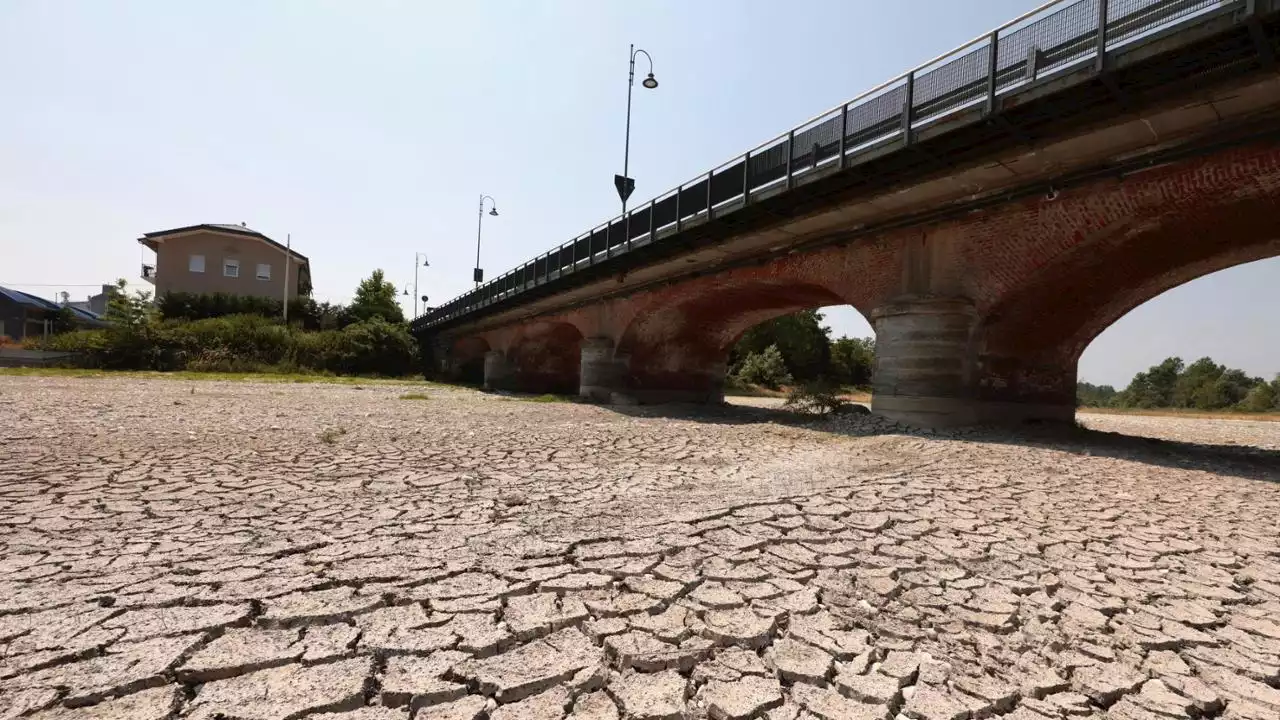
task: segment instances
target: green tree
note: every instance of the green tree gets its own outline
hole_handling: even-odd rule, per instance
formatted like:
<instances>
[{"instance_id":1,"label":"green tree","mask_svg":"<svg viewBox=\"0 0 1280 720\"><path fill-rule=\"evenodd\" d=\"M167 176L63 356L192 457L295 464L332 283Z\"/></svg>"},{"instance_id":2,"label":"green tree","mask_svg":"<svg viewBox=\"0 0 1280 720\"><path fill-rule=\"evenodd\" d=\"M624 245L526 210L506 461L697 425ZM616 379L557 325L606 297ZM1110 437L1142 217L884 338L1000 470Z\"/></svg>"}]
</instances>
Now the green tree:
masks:
<instances>
[{"instance_id":1,"label":"green tree","mask_svg":"<svg viewBox=\"0 0 1280 720\"><path fill-rule=\"evenodd\" d=\"M1239 409L1252 412L1264 412L1280 408L1280 378L1270 383L1262 382L1253 386L1240 404Z\"/></svg>"},{"instance_id":2,"label":"green tree","mask_svg":"<svg viewBox=\"0 0 1280 720\"><path fill-rule=\"evenodd\" d=\"M1115 403L1118 393L1112 385L1096 385L1086 382L1078 382L1077 387L1077 405L1081 407L1110 407Z\"/></svg>"},{"instance_id":3,"label":"green tree","mask_svg":"<svg viewBox=\"0 0 1280 720\"><path fill-rule=\"evenodd\" d=\"M151 301L151 293L144 291L137 291L131 295L128 293L126 280L122 278L116 281L115 285L108 289L108 296L104 319L117 328L136 328L146 325L154 316L154 307Z\"/></svg>"},{"instance_id":4,"label":"green tree","mask_svg":"<svg viewBox=\"0 0 1280 720\"><path fill-rule=\"evenodd\" d=\"M775 345L770 345L761 352L749 354L742 362L736 374L737 378L742 382L776 389L783 384L792 382L792 377L788 371L779 348Z\"/></svg>"},{"instance_id":5,"label":"green tree","mask_svg":"<svg viewBox=\"0 0 1280 720\"><path fill-rule=\"evenodd\" d=\"M1139 408L1150 408L1171 407L1175 386L1184 366L1182 358L1170 357L1145 372L1137 373L1129 385L1117 398L1118 407Z\"/></svg>"},{"instance_id":6,"label":"green tree","mask_svg":"<svg viewBox=\"0 0 1280 720\"><path fill-rule=\"evenodd\" d=\"M874 365L875 341L873 337L861 338L842 337L832 343L830 349L830 373L837 382L848 385L863 386L870 384Z\"/></svg>"},{"instance_id":7,"label":"green tree","mask_svg":"<svg viewBox=\"0 0 1280 720\"><path fill-rule=\"evenodd\" d=\"M1225 371L1226 367L1216 364L1210 357L1203 357L1188 365L1178 376L1175 382L1170 403L1172 407L1187 408L1212 409L1219 406L1215 399L1215 384Z\"/></svg>"},{"instance_id":8,"label":"green tree","mask_svg":"<svg viewBox=\"0 0 1280 720\"><path fill-rule=\"evenodd\" d=\"M395 285L385 280L383 271L377 268L369 277L361 281L356 291L354 299L348 308L350 315L357 320L364 321L377 317L393 323L401 323L405 321L402 309L397 301L397 290Z\"/></svg>"},{"instance_id":9,"label":"green tree","mask_svg":"<svg viewBox=\"0 0 1280 720\"><path fill-rule=\"evenodd\" d=\"M830 359L830 329L821 325L823 316L815 310L806 310L792 314L781 316L757 325L745 332L730 353L730 367L736 370L750 355L762 353L771 346L776 346L790 374L801 380L817 378L827 373Z\"/></svg>"},{"instance_id":10,"label":"green tree","mask_svg":"<svg viewBox=\"0 0 1280 720\"><path fill-rule=\"evenodd\" d=\"M77 319L75 314L68 306L62 306L54 314L51 318L51 332L55 334L59 334L75 330L77 325Z\"/></svg>"}]
</instances>

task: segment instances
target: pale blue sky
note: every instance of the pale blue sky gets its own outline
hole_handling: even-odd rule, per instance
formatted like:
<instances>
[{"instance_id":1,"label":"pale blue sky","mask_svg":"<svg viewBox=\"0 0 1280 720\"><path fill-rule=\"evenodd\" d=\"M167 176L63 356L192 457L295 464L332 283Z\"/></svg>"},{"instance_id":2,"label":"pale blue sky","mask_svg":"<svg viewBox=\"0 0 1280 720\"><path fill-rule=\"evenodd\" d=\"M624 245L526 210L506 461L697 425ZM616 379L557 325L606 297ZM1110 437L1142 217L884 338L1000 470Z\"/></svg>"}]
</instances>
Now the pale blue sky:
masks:
<instances>
[{"instance_id":1,"label":"pale blue sky","mask_svg":"<svg viewBox=\"0 0 1280 720\"><path fill-rule=\"evenodd\" d=\"M1028 10L1034 0L921 0L889 3L854 0L608 2L603 0L459 2L218 2L1 0L0 16L0 281L51 297L62 288L84 297L96 283L138 276L140 233L202 222L243 222L282 241L291 232L296 249L311 257L317 298L345 302L360 278L379 266L401 286L412 281L414 251L428 252L432 265L421 274L422 291L438 303L468 288L473 261L477 194L494 195L502 216L486 219L482 263L490 277L588 229L618 212L611 177L621 171L628 42L652 53L661 88L635 91L631 169L638 201L665 191L795 124ZM1280 371L1280 259L1214 275L1163 296L1128 316L1096 341L1082 361L1082 379L1120 384L1168 354L1211 356L1259 375ZM829 314L837 333L870 334L864 320L848 309Z\"/></svg>"}]
</instances>

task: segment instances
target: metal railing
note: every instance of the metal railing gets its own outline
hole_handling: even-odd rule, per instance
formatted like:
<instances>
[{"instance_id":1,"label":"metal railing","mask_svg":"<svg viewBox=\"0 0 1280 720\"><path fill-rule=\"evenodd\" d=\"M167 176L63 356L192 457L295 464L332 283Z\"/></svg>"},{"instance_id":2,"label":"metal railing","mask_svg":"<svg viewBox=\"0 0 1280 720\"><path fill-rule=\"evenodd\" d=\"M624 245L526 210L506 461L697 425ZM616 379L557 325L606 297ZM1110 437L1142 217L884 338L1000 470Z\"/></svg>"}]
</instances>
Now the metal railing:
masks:
<instances>
[{"instance_id":1,"label":"metal railing","mask_svg":"<svg viewBox=\"0 0 1280 720\"><path fill-rule=\"evenodd\" d=\"M917 131L959 111L982 105L988 113L997 107L997 98L1045 76L1075 69L1091 61L1100 70L1106 53L1148 35L1191 21L1211 12L1233 10L1254 0L1053 0L993 30L890 80L759 145L725 163L416 318L414 326L431 327L507 299L587 267L600 264L681 231L849 165L852 156L895 140L908 146Z\"/></svg>"}]
</instances>

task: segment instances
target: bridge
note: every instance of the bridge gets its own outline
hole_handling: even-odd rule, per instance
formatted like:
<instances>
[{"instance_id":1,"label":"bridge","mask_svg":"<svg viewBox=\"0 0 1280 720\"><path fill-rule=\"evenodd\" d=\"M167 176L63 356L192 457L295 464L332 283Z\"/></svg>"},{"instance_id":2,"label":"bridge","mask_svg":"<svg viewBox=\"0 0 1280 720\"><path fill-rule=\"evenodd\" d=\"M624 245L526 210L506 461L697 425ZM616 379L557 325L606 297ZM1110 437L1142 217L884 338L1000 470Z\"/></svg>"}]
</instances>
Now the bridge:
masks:
<instances>
[{"instance_id":1,"label":"bridge","mask_svg":"<svg viewBox=\"0 0 1280 720\"><path fill-rule=\"evenodd\" d=\"M872 411L929 426L1073 418L1077 360L1091 339L1130 310L1173 286L1227 267L1280 254L1280 0L1059 0L887 82L414 319L412 327L438 372L504 389L577 393L599 401L722 401L728 351L745 330L772 317L808 308L849 304L869 318L877 336Z\"/></svg>"}]
</instances>

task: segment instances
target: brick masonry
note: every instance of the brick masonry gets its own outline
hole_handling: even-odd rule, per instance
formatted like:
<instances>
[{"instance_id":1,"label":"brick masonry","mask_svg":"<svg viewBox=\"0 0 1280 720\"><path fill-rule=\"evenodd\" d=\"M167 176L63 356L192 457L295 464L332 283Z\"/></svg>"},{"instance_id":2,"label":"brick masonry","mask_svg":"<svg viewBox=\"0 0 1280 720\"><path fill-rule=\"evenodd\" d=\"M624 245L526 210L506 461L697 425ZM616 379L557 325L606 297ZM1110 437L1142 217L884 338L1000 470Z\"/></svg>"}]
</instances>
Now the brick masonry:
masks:
<instances>
[{"instance_id":1,"label":"brick masonry","mask_svg":"<svg viewBox=\"0 0 1280 720\"><path fill-rule=\"evenodd\" d=\"M1270 143L1236 148L1044 196L1012 202L941 223L908 228L682 280L469 336L445 337L449 367L457 369L488 349L505 352L530 390L573 390L582 339L607 340L627 363L623 390L686 399L718 399L728 351L745 330L772 317L808 308L848 303L869 318L891 303L937 299L970 303L973 317L965 363L957 370L961 397L976 401L1066 406L1073 402L1077 359L1093 338L1130 310L1174 286L1227 267L1280 254L1280 147Z\"/></svg>"}]
</instances>

